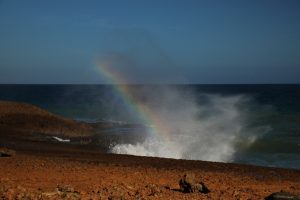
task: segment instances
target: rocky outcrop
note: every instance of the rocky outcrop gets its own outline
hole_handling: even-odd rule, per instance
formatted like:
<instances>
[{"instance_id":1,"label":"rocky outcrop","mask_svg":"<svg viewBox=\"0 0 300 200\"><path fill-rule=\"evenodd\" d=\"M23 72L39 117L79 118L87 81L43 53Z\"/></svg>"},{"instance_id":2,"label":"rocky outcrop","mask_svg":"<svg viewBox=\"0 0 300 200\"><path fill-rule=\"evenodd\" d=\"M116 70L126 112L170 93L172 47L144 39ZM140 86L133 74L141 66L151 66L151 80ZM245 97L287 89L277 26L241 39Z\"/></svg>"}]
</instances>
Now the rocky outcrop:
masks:
<instances>
[{"instance_id":1,"label":"rocky outcrop","mask_svg":"<svg viewBox=\"0 0 300 200\"><path fill-rule=\"evenodd\" d=\"M40 134L54 136L58 136L70 138L75 137L88 137L93 135L93 128L89 124L83 123L68 119L58 116L40 108L29 104L12 102L4 101L0 101L0 130L1 134L9 133L10 134L16 134L20 136L28 135L33 134Z\"/></svg>"},{"instance_id":2,"label":"rocky outcrop","mask_svg":"<svg viewBox=\"0 0 300 200\"><path fill-rule=\"evenodd\" d=\"M189 174L184 174L184 175L180 180L179 182L180 190L185 193L190 193L197 192L204 193L208 193L210 192L208 188L206 187L204 183L200 182L197 182L195 178L195 175L193 174L187 173Z\"/></svg>"},{"instance_id":3,"label":"rocky outcrop","mask_svg":"<svg viewBox=\"0 0 300 200\"><path fill-rule=\"evenodd\" d=\"M8 157L15 156L16 152L14 150L2 147L0 147L0 157Z\"/></svg>"},{"instance_id":4,"label":"rocky outcrop","mask_svg":"<svg viewBox=\"0 0 300 200\"><path fill-rule=\"evenodd\" d=\"M300 200L300 196L295 195L290 193L284 192L277 192L275 193L274 193L265 198L265 200Z\"/></svg>"}]
</instances>

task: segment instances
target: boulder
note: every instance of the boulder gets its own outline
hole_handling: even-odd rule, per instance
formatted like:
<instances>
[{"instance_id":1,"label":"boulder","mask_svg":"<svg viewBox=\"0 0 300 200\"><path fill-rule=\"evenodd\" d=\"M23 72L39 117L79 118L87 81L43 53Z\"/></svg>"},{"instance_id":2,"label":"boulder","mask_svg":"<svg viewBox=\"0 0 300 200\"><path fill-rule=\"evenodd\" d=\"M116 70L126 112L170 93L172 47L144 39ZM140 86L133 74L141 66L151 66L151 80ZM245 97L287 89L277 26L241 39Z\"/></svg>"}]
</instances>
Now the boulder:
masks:
<instances>
[{"instance_id":1,"label":"boulder","mask_svg":"<svg viewBox=\"0 0 300 200\"><path fill-rule=\"evenodd\" d=\"M194 174L184 174L184 175L180 180L179 182L180 190L185 193L189 193L198 192L203 193L207 193L211 192L209 190L203 182L197 182Z\"/></svg>"},{"instance_id":2,"label":"boulder","mask_svg":"<svg viewBox=\"0 0 300 200\"><path fill-rule=\"evenodd\" d=\"M0 157L8 157L15 156L16 152L13 150L6 148L2 147L2 149L0 146Z\"/></svg>"},{"instance_id":3,"label":"boulder","mask_svg":"<svg viewBox=\"0 0 300 200\"><path fill-rule=\"evenodd\" d=\"M300 200L300 196L295 195L287 192L275 192L277 193L272 193L272 194L265 198L265 200Z\"/></svg>"},{"instance_id":4,"label":"boulder","mask_svg":"<svg viewBox=\"0 0 300 200\"><path fill-rule=\"evenodd\" d=\"M67 185L58 185L55 189L55 191L50 192L46 192L42 193L42 200L43 198L48 199L72 199L77 200L82 199L80 194L72 187Z\"/></svg>"}]
</instances>

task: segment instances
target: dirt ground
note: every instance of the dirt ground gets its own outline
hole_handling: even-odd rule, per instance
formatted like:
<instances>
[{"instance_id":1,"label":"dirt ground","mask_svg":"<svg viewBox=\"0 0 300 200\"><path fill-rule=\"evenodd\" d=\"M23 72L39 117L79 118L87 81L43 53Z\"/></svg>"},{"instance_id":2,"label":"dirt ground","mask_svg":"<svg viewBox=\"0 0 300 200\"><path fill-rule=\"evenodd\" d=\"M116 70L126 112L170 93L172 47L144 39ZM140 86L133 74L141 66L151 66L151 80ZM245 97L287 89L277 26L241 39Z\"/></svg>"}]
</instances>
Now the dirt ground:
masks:
<instances>
[{"instance_id":1,"label":"dirt ground","mask_svg":"<svg viewBox=\"0 0 300 200\"><path fill-rule=\"evenodd\" d=\"M64 150L60 149L59 151L45 151L41 152L33 151L29 151L17 152L16 156L8 157L0 157L0 199L120 199L262 199L272 193L282 191L288 192L300 195L300 171L260 167L244 165L182 160L168 159L122 155L102 154L90 151L85 151L72 149ZM208 194L196 193L183 193L179 191L179 180L186 173L191 173L195 175L197 181L202 182L211 190Z\"/></svg>"}]
</instances>

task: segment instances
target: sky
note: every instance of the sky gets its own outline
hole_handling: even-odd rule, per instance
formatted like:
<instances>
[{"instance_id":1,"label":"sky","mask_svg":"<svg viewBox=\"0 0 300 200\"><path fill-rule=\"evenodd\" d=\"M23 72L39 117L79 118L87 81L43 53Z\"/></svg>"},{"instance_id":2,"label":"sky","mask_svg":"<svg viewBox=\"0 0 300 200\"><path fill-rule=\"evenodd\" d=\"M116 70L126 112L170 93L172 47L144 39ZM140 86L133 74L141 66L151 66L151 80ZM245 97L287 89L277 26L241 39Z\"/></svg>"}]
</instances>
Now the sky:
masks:
<instances>
[{"instance_id":1,"label":"sky","mask_svg":"<svg viewBox=\"0 0 300 200\"><path fill-rule=\"evenodd\" d=\"M106 64L110 70L120 75L124 83L137 84L246 84L265 83L300 83L300 1L295 0L155 0L33 0L0 0L0 84L12 83L17 84L104 84L116 82L105 75L101 65Z\"/></svg>"}]
</instances>

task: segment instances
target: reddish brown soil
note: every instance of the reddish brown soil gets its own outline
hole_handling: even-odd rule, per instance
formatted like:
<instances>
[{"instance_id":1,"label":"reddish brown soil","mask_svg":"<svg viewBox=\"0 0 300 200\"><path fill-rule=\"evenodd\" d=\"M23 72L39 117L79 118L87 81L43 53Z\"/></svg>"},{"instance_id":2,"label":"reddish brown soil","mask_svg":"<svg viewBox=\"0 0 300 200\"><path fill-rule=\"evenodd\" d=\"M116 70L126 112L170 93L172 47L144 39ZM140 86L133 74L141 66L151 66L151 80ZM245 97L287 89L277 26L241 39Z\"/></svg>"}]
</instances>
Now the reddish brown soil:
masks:
<instances>
[{"instance_id":1,"label":"reddish brown soil","mask_svg":"<svg viewBox=\"0 0 300 200\"><path fill-rule=\"evenodd\" d=\"M32 199L62 199L67 194L60 193L60 197L57 193L59 187L70 187L75 196L66 196L70 199L155 199L262 199L273 192L284 191L300 195L300 171L250 166L244 165L168 159L117 155L101 154L78 149L69 149L63 151L35 152L19 152L15 157L10 157L0 158L0 195L5 199L13 199L21 195L25 196ZM204 182L211 191L207 194L196 193L190 194L180 193L178 182L185 172L192 173L196 175L197 180Z\"/></svg>"}]
</instances>

